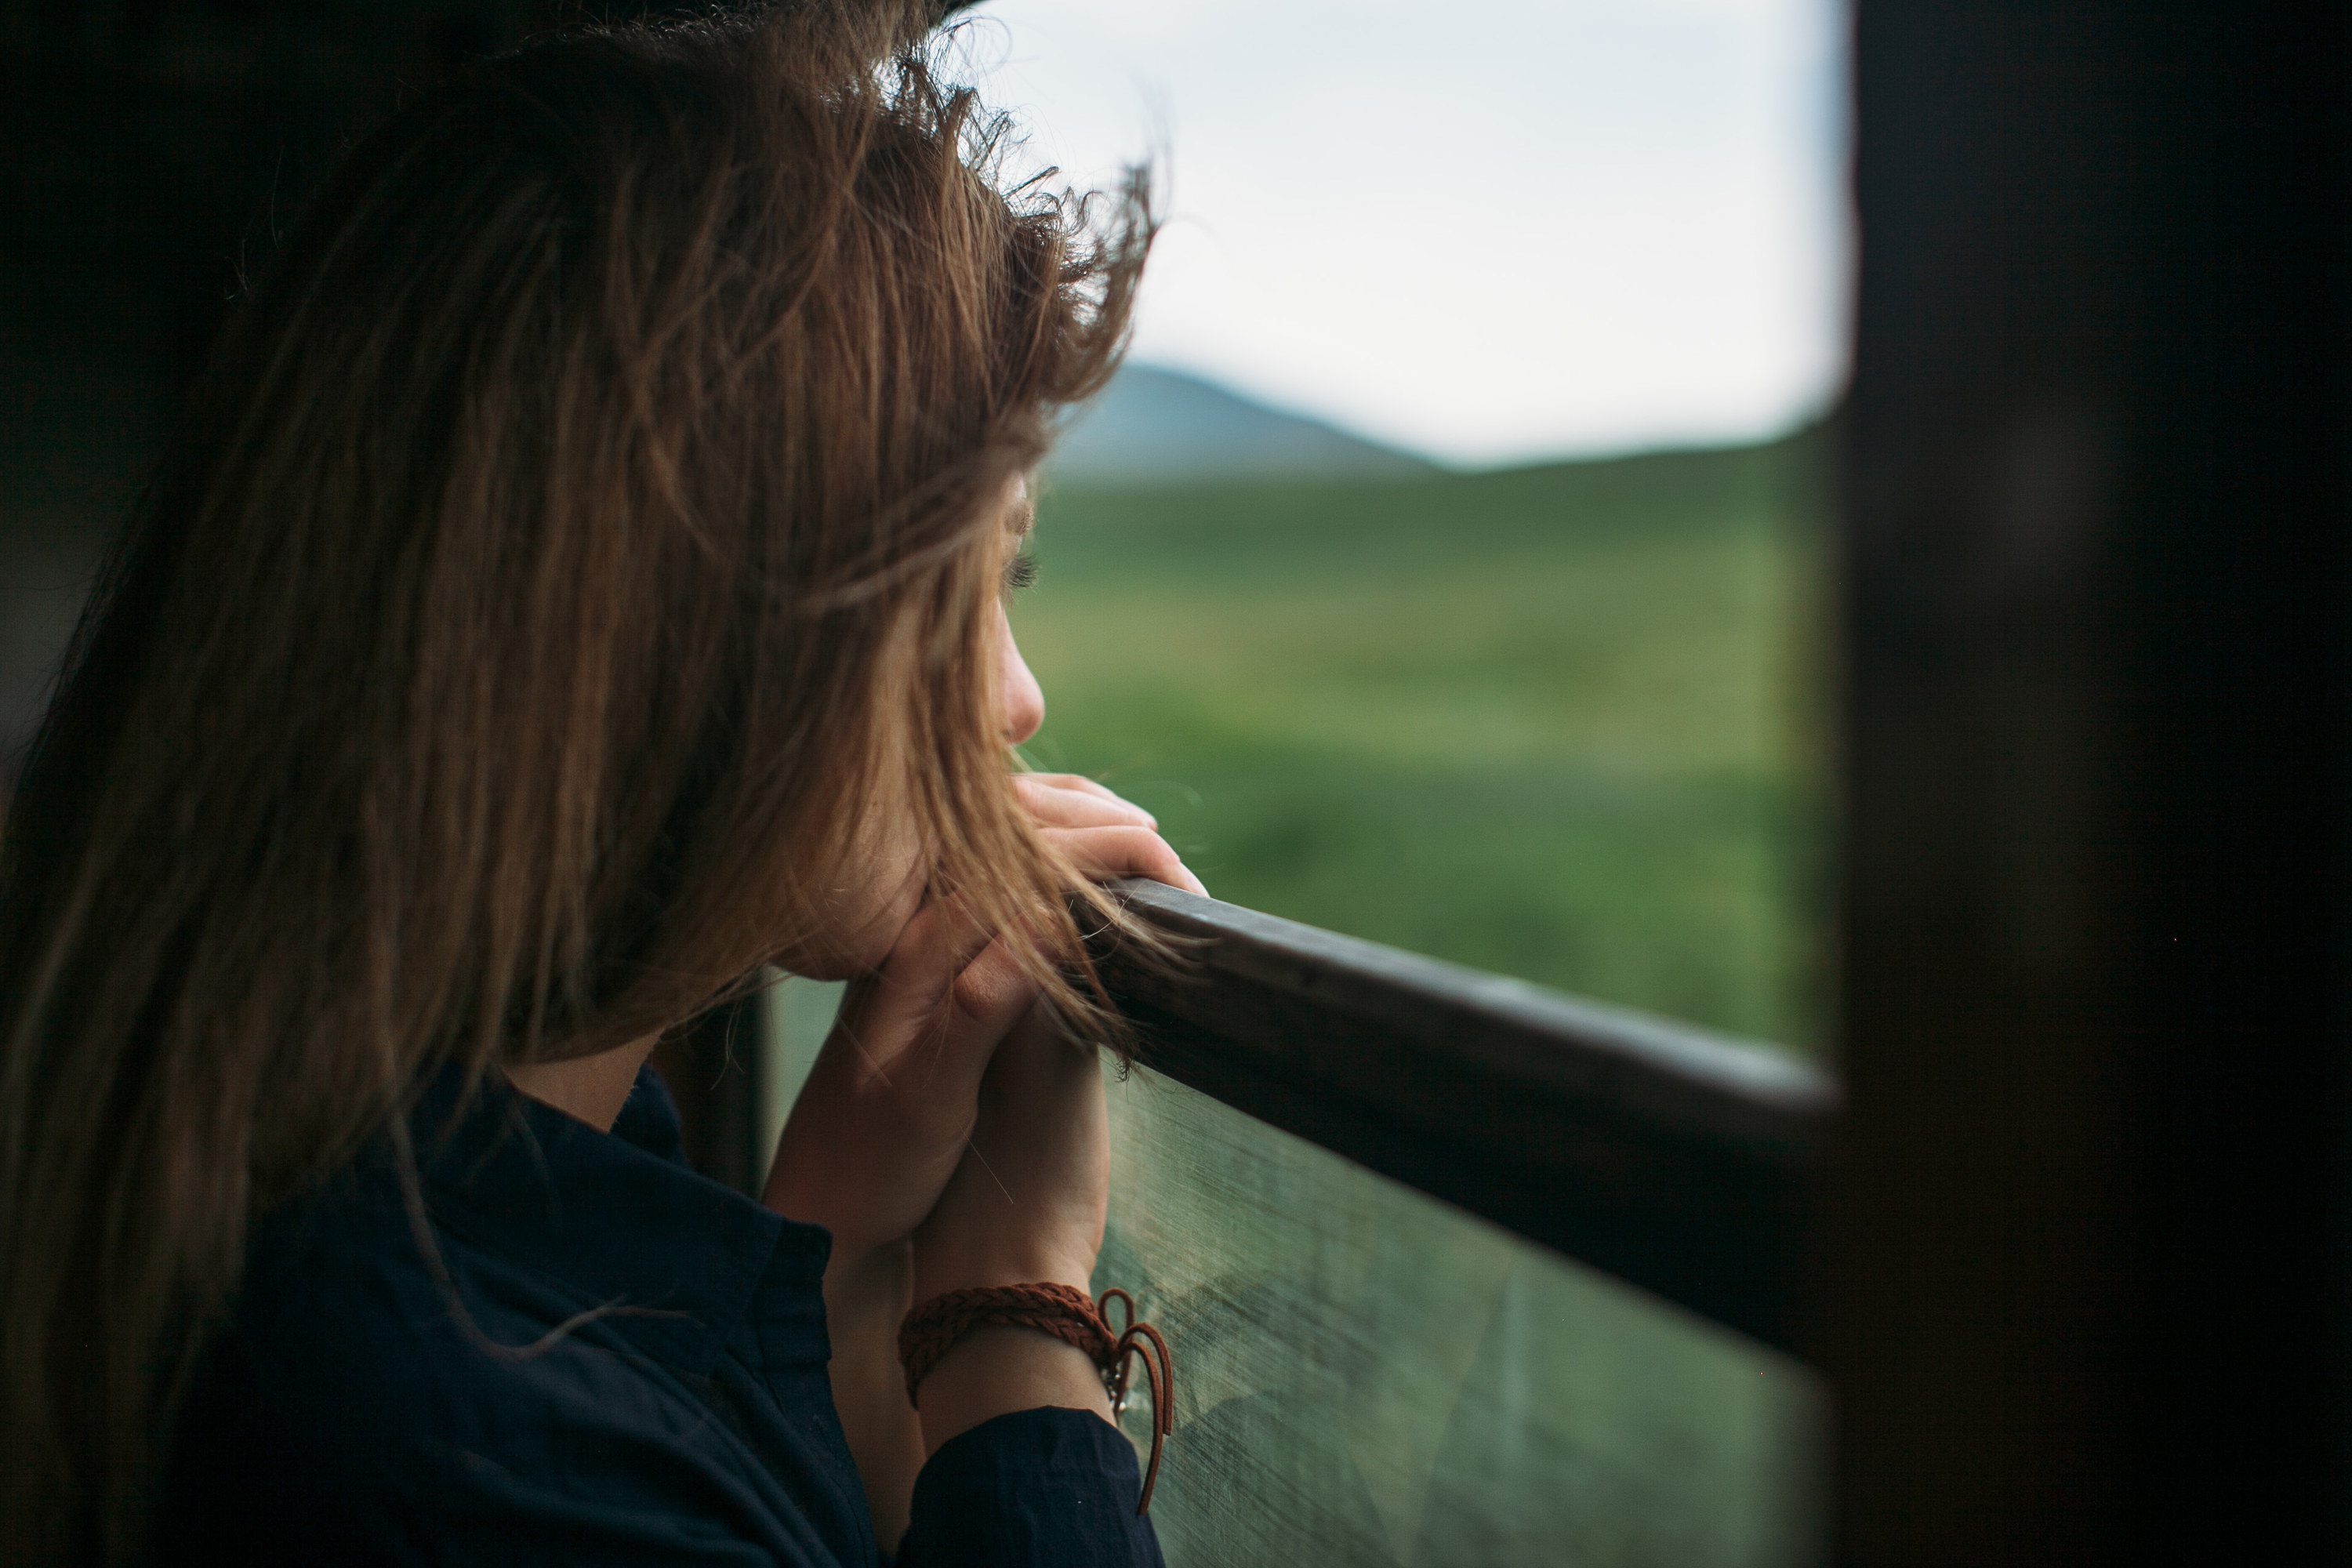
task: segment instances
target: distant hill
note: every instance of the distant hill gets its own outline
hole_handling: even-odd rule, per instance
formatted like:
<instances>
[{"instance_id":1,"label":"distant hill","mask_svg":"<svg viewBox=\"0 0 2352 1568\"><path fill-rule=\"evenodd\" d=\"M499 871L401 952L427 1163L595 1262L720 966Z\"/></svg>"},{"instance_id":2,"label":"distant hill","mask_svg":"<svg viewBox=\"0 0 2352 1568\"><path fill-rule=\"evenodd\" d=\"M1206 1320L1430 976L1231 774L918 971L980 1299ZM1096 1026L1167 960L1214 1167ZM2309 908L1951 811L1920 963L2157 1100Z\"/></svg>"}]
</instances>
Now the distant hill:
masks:
<instances>
[{"instance_id":1,"label":"distant hill","mask_svg":"<svg viewBox=\"0 0 2352 1568\"><path fill-rule=\"evenodd\" d=\"M1435 466L1421 458L1351 435L1311 418L1270 408L1195 376L1153 366L1131 364L1123 368L1108 388L1073 418L1047 466L1057 478L1091 485L1158 484L1180 481L1256 479L1399 476L1436 472Z\"/></svg>"}]
</instances>

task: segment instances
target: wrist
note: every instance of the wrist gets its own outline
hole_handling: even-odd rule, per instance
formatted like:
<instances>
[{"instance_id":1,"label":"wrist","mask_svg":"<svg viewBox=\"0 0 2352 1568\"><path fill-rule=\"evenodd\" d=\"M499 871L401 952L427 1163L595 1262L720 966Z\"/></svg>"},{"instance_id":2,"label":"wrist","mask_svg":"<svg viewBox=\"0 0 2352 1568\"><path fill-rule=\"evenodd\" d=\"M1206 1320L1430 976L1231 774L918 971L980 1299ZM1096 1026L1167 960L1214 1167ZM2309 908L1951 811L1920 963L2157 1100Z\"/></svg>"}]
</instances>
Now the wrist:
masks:
<instances>
[{"instance_id":1,"label":"wrist","mask_svg":"<svg viewBox=\"0 0 2352 1568\"><path fill-rule=\"evenodd\" d=\"M898 1345L909 1400L917 1406L928 1453L996 1415L1046 1406L1087 1411L1116 1426L1139 1357L1152 1411L1151 1450L1136 1511L1148 1512L1164 1442L1174 1428L1174 1371L1166 1339L1156 1327L1137 1318L1135 1299L1124 1289L1109 1289L1098 1303L1082 1288L1035 1280L1007 1285L969 1288L916 1302L902 1322ZM1121 1325L1114 1330L1106 1313L1114 1303L1121 1310Z\"/></svg>"},{"instance_id":2,"label":"wrist","mask_svg":"<svg viewBox=\"0 0 2352 1568\"><path fill-rule=\"evenodd\" d=\"M1095 1258L1092 1252L1037 1247L995 1250L941 1247L925 1242L915 1247L911 1298L916 1304L955 1290L1033 1283L1062 1284L1090 1296Z\"/></svg>"},{"instance_id":3,"label":"wrist","mask_svg":"<svg viewBox=\"0 0 2352 1568\"><path fill-rule=\"evenodd\" d=\"M945 1352L922 1381L918 1408L926 1450L935 1452L949 1440L996 1416L1036 1408L1057 1407L1087 1411L1109 1422L1110 1404L1099 1371L1085 1352L1038 1330L989 1323L970 1331Z\"/></svg>"},{"instance_id":4,"label":"wrist","mask_svg":"<svg viewBox=\"0 0 2352 1568\"><path fill-rule=\"evenodd\" d=\"M911 1248L906 1241L868 1247L835 1251L829 1257L821 1285L830 1326L836 1334L845 1331L878 1334L894 1344L898 1323L916 1299Z\"/></svg>"}]
</instances>

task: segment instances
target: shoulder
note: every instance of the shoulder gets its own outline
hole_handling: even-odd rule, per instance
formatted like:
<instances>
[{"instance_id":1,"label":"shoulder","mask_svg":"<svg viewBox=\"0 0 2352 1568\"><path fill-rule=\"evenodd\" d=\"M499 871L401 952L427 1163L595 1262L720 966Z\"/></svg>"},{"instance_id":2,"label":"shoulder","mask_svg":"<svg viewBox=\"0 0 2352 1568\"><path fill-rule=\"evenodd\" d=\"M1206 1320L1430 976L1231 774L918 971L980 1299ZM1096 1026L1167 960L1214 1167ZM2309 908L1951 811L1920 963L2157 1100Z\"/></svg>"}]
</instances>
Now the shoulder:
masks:
<instances>
[{"instance_id":1,"label":"shoulder","mask_svg":"<svg viewBox=\"0 0 2352 1568\"><path fill-rule=\"evenodd\" d=\"M454 1301L380 1193L343 1193L266 1222L255 1238L233 1317L212 1338L176 1423L163 1504L164 1523L203 1537L239 1521L269 1535L341 1523L336 1531L374 1532L386 1520L437 1491L441 1469L463 1466L465 1431L479 1424L485 1402L468 1357L453 1355ZM158 1531L157 1547L169 1556L173 1531ZM455 1438L445 1455L427 1433Z\"/></svg>"},{"instance_id":2,"label":"shoulder","mask_svg":"<svg viewBox=\"0 0 2352 1568\"><path fill-rule=\"evenodd\" d=\"M430 1255L395 1195L360 1191L272 1221L257 1241L235 1317L211 1344L179 1421L156 1534L157 1557L205 1555L207 1543L232 1538L252 1544L248 1559L404 1563L594 1561L597 1519L622 1522L640 1554L704 1555L688 1549L718 1510L679 1507L677 1497L633 1497L677 1475L677 1443L709 1416L670 1376L588 1325L549 1337L594 1306L436 1227Z\"/></svg>"}]
</instances>

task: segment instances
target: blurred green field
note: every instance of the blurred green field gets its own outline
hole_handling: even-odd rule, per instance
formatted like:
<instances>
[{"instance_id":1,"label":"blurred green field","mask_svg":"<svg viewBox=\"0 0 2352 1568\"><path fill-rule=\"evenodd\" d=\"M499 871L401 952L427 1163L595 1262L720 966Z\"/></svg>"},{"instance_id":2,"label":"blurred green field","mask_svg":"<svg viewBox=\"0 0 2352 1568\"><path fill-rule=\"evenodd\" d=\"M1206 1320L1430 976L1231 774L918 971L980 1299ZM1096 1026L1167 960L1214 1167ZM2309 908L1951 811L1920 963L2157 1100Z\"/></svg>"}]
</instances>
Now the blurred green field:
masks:
<instances>
[{"instance_id":1,"label":"blurred green field","mask_svg":"<svg viewBox=\"0 0 2352 1568\"><path fill-rule=\"evenodd\" d=\"M1823 958L1823 582L1817 434L1764 446L1408 479L1045 491L1034 548L1044 571L1013 609L1016 631L1049 699L1046 727L1026 751L1036 766L1089 773L1146 805L1218 897L1297 920L1804 1049L1819 1039Z\"/></svg>"}]
</instances>

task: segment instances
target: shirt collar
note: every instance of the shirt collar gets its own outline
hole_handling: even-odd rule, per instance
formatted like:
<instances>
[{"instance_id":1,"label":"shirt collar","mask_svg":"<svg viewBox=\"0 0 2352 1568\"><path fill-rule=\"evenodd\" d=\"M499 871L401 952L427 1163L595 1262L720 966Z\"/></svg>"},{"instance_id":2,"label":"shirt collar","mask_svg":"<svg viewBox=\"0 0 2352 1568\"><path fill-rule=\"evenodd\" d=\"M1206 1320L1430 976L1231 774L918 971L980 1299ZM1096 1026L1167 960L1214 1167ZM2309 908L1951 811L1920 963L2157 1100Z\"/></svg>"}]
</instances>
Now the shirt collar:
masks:
<instances>
[{"instance_id":1,"label":"shirt collar","mask_svg":"<svg viewBox=\"0 0 2352 1568\"><path fill-rule=\"evenodd\" d=\"M437 1223L539 1274L574 1288L593 1303L624 1308L605 1321L646 1353L688 1372L704 1374L752 1306L755 1293L817 1291L831 1245L825 1229L786 1220L747 1197L693 1172L683 1161L677 1110L658 1074L643 1068L612 1133L603 1132L523 1095L499 1077L483 1083L453 1122L462 1084L453 1072L437 1079L411 1119L427 1205Z\"/></svg>"}]
</instances>

